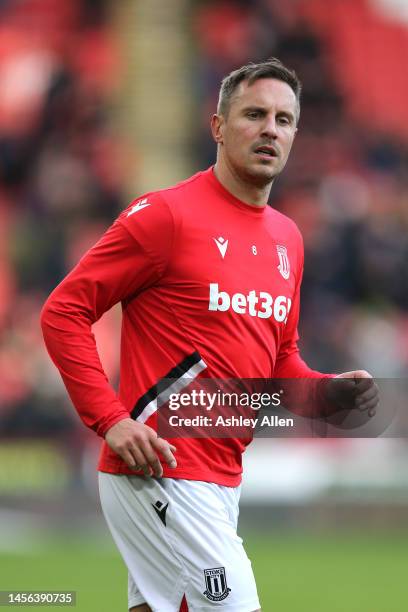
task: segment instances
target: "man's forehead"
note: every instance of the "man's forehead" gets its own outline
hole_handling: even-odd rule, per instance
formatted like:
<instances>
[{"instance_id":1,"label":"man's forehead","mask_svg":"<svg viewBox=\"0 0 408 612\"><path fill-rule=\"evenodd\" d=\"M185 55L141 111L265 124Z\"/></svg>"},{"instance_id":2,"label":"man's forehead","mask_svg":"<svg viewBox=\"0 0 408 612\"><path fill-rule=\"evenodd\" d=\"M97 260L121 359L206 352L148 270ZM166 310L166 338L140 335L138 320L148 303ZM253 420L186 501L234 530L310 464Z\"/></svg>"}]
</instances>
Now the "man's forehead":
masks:
<instances>
[{"instance_id":1,"label":"man's forehead","mask_svg":"<svg viewBox=\"0 0 408 612\"><path fill-rule=\"evenodd\" d=\"M231 105L236 105L240 107L249 105L260 106L267 106L275 105L284 106L289 110L295 111L297 104L296 96L289 84L276 78L261 78L251 83L244 81L239 84L234 93L231 100Z\"/></svg>"}]
</instances>

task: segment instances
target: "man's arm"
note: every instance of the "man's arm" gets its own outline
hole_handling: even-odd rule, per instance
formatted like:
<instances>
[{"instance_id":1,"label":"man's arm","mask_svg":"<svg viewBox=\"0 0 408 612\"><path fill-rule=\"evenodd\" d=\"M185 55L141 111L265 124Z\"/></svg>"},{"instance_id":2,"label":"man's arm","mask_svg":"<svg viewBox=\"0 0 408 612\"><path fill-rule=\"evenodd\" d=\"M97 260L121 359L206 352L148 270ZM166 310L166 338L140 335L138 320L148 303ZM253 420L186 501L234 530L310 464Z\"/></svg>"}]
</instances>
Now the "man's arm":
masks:
<instances>
[{"instance_id":1,"label":"man's arm","mask_svg":"<svg viewBox=\"0 0 408 612\"><path fill-rule=\"evenodd\" d=\"M301 357L298 345L298 326L300 307L300 289L303 271L303 253L301 254L302 265L297 284L292 306L277 357L274 373L274 378L278 379L293 378L315 379L315 384L311 379L306 385L304 395L310 395L314 412L316 403L320 406L319 414L327 415L342 409L356 409L367 412L369 416L373 416L379 401L379 393L378 388L370 373L364 370L351 371L338 374L328 374L311 369ZM297 394L299 390L299 386L295 384Z\"/></svg>"},{"instance_id":2,"label":"man's arm","mask_svg":"<svg viewBox=\"0 0 408 612\"><path fill-rule=\"evenodd\" d=\"M170 247L170 237L167 241L163 236L172 236L172 220L166 206L155 203L162 210L154 211L147 210L143 220L140 216L138 225L124 215L108 230L97 244L85 255L74 269L51 294L42 310L41 321L45 342L50 355L59 370L72 401L84 423L105 438L110 447L122 457L129 467L142 466L147 474L153 470L156 476L161 476L161 467L157 452L161 453L170 466L176 465L172 451L176 449L159 438L154 430L131 419L128 410L123 406L109 382L100 361L91 327L101 316L115 304L130 297L159 280L167 263ZM162 237L158 251L146 253L144 237L159 230Z\"/></svg>"}]
</instances>

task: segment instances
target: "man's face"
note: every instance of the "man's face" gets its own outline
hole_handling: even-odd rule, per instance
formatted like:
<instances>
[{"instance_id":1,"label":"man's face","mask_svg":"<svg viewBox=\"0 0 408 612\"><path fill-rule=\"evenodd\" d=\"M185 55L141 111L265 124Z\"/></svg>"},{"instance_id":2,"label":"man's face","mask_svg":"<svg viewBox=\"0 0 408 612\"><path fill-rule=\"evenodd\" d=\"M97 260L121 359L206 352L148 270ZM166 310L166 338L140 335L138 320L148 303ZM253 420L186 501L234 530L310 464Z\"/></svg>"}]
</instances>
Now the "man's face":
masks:
<instances>
[{"instance_id":1,"label":"man's face","mask_svg":"<svg viewBox=\"0 0 408 612\"><path fill-rule=\"evenodd\" d=\"M268 185L284 169L296 132L297 103L295 93L287 83L273 78L263 78L250 85L245 81L240 84L231 99L228 116L214 115L212 122L213 135L220 146L219 154L230 171L240 179L262 187Z\"/></svg>"}]
</instances>

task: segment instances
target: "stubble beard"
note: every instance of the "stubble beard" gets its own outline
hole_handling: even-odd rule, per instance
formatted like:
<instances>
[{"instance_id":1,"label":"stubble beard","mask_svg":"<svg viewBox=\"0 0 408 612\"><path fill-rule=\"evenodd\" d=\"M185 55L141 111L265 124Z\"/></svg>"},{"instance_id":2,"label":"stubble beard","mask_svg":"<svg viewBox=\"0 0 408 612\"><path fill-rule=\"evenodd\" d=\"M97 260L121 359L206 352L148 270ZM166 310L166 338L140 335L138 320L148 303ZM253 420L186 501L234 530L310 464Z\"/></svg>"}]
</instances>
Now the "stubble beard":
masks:
<instances>
[{"instance_id":1,"label":"stubble beard","mask_svg":"<svg viewBox=\"0 0 408 612\"><path fill-rule=\"evenodd\" d=\"M260 163L261 167L257 168L249 167L245 169L242 174L242 178L247 182L259 188L265 189L271 186L275 178L277 177L281 170L280 169L276 170L276 169L269 168L267 164L263 164L263 168Z\"/></svg>"}]
</instances>

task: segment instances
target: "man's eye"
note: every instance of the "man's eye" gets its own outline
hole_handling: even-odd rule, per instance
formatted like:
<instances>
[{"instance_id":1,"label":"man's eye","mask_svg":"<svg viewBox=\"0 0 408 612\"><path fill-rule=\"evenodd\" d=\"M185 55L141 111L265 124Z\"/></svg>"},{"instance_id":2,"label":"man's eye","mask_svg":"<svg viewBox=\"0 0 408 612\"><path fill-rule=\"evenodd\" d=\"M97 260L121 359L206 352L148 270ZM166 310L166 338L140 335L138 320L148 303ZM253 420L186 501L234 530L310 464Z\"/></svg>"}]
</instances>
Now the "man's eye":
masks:
<instances>
[{"instance_id":1,"label":"man's eye","mask_svg":"<svg viewBox=\"0 0 408 612\"><path fill-rule=\"evenodd\" d=\"M283 116L278 118L278 122L282 125L289 125L290 123L290 121L288 117L285 117Z\"/></svg>"},{"instance_id":2,"label":"man's eye","mask_svg":"<svg viewBox=\"0 0 408 612\"><path fill-rule=\"evenodd\" d=\"M247 117L251 119L255 119L258 118L260 113L257 111L252 111L247 113Z\"/></svg>"}]
</instances>

